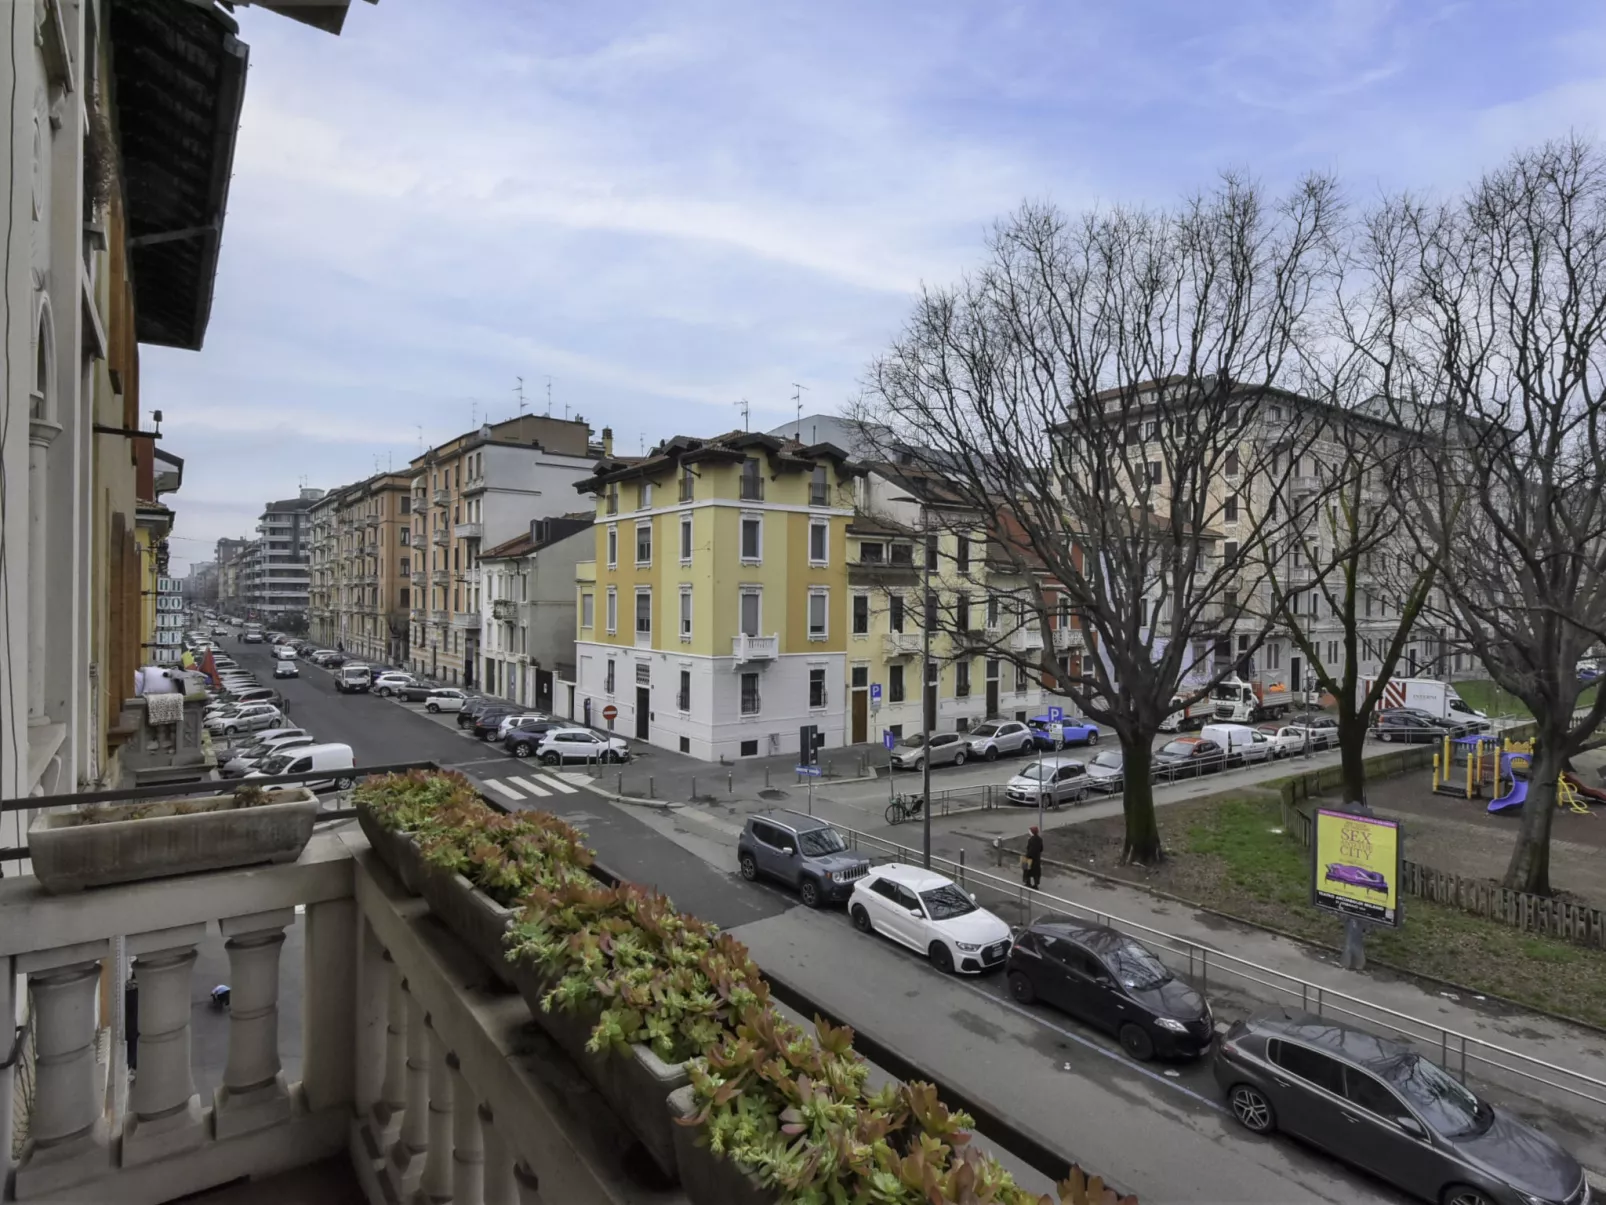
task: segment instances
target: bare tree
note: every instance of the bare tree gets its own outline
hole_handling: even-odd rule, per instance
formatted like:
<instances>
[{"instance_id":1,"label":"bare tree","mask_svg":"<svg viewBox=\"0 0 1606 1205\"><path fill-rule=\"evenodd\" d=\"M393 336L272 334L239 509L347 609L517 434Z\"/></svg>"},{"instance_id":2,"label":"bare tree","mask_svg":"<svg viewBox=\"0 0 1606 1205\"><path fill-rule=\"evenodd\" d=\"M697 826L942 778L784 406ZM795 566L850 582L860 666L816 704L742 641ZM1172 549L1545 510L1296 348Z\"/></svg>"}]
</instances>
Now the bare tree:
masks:
<instances>
[{"instance_id":1,"label":"bare tree","mask_svg":"<svg viewBox=\"0 0 1606 1205\"><path fill-rule=\"evenodd\" d=\"M1026 206L994 230L988 262L958 286L925 291L900 339L875 364L856 414L876 454L940 477L964 513L991 515L989 552L1012 576L1040 631L1050 631L1049 598L1066 599L1089 647L1075 675L1061 675L1050 640L1037 649L1000 646L997 654L1049 676L1091 718L1114 729L1124 752L1125 855L1149 863L1163 856L1152 796L1151 746L1186 674L1197 698L1234 672L1239 638L1251 650L1266 636L1271 608L1248 605L1270 587L1263 550L1288 520L1276 504L1291 468L1290 449L1264 437L1262 426L1330 270L1335 194L1328 181L1313 178L1276 204L1251 185L1227 178L1218 189L1163 214L1117 210L1069 218L1048 206Z\"/></svg>"},{"instance_id":2,"label":"bare tree","mask_svg":"<svg viewBox=\"0 0 1606 1205\"><path fill-rule=\"evenodd\" d=\"M1422 552L1433 560L1445 598L1445 616L1481 657L1494 681L1526 704L1535 718L1537 741L1526 805L1505 883L1528 892L1550 893L1549 844L1559 773L1606 717L1606 691L1581 709L1576 662L1606 637L1606 492L1602 392L1606 329L1606 159L1598 146L1575 139L1525 151L1479 181L1460 203L1431 209L1403 199L1392 210L1413 233L1417 295L1412 320L1396 342L1412 369L1397 380L1399 401L1436 429L1442 449L1431 468L1405 478Z\"/></svg>"}]
</instances>

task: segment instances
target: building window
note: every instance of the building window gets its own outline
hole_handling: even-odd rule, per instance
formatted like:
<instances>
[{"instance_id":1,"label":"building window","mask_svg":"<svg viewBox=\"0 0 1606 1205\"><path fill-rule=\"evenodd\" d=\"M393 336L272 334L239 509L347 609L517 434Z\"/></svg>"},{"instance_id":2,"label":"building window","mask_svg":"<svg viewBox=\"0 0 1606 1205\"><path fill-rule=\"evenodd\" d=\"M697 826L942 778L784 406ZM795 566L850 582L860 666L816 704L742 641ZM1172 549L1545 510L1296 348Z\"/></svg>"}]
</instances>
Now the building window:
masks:
<instances>
[{"instance_id":1,"label":"building window","mask_svg":"<svg viewBox=\"0 0 1606 1205\"><path fill-rule=\"evenodd\" d=\"M868 635L869 619L869 598L867 594L859 593L852 596L852 631L854 635Z\"/></svg>"},{"instance_id":2,"label":"building window","mask_svg":"<svg viewBox=\"0 0 1606 1205\"><path fill-rule=\"evenodd\" d=\"M684 502L694 500L694 487L695 477L692 470L688 467L683 467L679 479L679 501Z\"/></svg>"},{"instance_id":3,"label":"building window","mask_svg":"<svg viewBox=\"0 0 1606 1205\"><path fill-rule=\"evenodd\" d=\"M652 626L652 594L650 588L638 588L635 597L635 631L637 638L650 637Z\"/></svg>"},{"instance_id":4,"label":"building window","mask_svg":"<svg viewBox=\"0 0 1606 1205\"><path fill-rule=\"evenodd\" d=\"M756 589L744 589L739 596L739 621L741 634L747 636L759 636L761 616L761 592Z\"/></svg>"},{"instance_id":5,"label":"building window","mask_svg":"<svg viewBox=\"0 0 1606 1205\"><path fill-rule=\"evenodd\" d=\"M638 661L635 665L635 680L638 685L650 686L651 680L651 670L650 663L646 661Z\"/></svg>"},{"instance_id":6,"label":"building window","mask_svg":"<svg viewBox=\"0 0 1606 1205\"><path fill-rule=\"evenodd\" d=\"M810 668L809 673L809 707L814 710L827 707L826 670L823 668Z\"/></svg>"},{"instance_id":7,"label":"building window","mask_svg":"<svg viewBox=\"0 0 1606 1205\"><path fill-rule=\"evenodd\" d=\"M1229 477L1236 477L1240 470L1240 458L1238 450L1234 448L1227 451L1225 455L1225 474Z\"/></svg>"},{"instance_id":8,"label":"building window","mask_svg":"<svg viewBox=\"0 0 1606 1205\"><path fill-rule=\"evenodd\" d=\"M971 605L968 593L961 592L956 597L955 609L956 615L956 627L958 631L966 632L971 630Z\"/></svg>"},{"instance_id":9,"label":"building window","mask_svg":"<svg viewBox=\"0 0 1606 1205\"><path fill-rule=\"evenodd\" d=\"M862 541L859 544L859 560L861 564L882 564L884 555L884 546L882 542Z\"/></svg>"},{"instance_id":10,"label":"building window","mask_svg":"<svg viewBox=\"0 0 1606 1205\"><path fill-rule=\"evenodd\" d=\"M890 550L890 563L895 566L912 566L914 562L912 545L905 543L892 543Z\"/></svg>"},{"instance_id":11,"label":"building window","mask_svg":"<svg viewBox=\"0 0 1606 1205\"><path fill-rule=\"evenodd\" d=\"M404 515L411 513L411 504L410 495L404 494L400 496L400 513Z\"/></svg>"},{"instance_id":12,"label":"building window","mask_svg":"<svg viewBox=\"0 0 1606 1205\"><path fill-rule=\"evenodd\" d=\"M580 619L580 625L583 629L590 630L594 624L594 594L587 592L581 594Z\"/></svg>"},{"instance_id":13,"label":"building window","mask_svg":"<svg viewBox=\"0 0 1606 1205\"><path fill-rule=\"evenodd\" d=\"M399 576L410 576L410 558L401 558L399 565Z\"/></svg>"},{"instance_id":14,"label":"building window","mask_svg":"<svg viewBox=\"0 0 1606 1205\"><path fill-rule=\"evenodd\" d=\"M409 528L402 527L399 532L399 537L400 545L404 547L409 546L410 540Z\"/></svg>"},{"instance_id":15,"label":"building window","mask_svg":"<svg viewBox=\"0 0 1606 1205\"><path fill-rule=\"evenodd\" d=\"M610 658L606 660L604 689L606 694L611 695L615 694L616 684L616 663L614 659Z\"/></svg>"},{"instance_id":16,"label":"building window","mask_svg":"<svg viewBox=\"0 0 1606 1205\"><path fill-rule=\"evenodd\" d=\"M1236 522L1238 517L1238 498L1237 494L1228 494L1224 503L1224 522Z\"/></svg>"},{"instance_id":17,"label":"building window","mask_svg":"<svg viewBox=\"0 0 1606 1205\"><path fill-rule=\"evenodd\" d=\"M609 486L606 492L605 499L605 512L610 515L617 514L619 509L619 498L617 486Z\"/></svg>"},{"instance_id":18,"label":"building window","mask_svg":"<svg viewBox=\"0 0 1606 1205\"><path fill-rule=\"evenodd\" d=\"M938 601L935 592L931 592L926 595L924 621L925 629L929 631L937 631L939 622L939 616Z\"/></svg>"},{"instance_id":19,"label":"building window","mask_svg":"<svg viewBox=\"0 0 1606 1205\"><path fill-rule=\"evenodd\" d=\"M827 564L829 527L826 522L811 522L809 530L809 560L812 565L822 565Z\"/></svg>"},{"instance_id":20,"label":"building window","mask_svg":"<svg viewBox=\"0 0 1606 1205\"><path fill-rule=\"evenodd\" d=\"M749 458L743 462L740 480L739 495L740 499L750 501L762 501L764 497L763 481L760 462L756 459Z\"/></svg>"},{"instance_id":21,"label":"building window","mask_svg":"<svg viewBox=\"0 0 1606 1205\"><path fill-rule=\"evenodd\" d=\"M755 672L747 672L740 675L740 714L745 715L756 715L760 712L759 674Z\"/></svg>"},{"instance_id":22,"label":"building window","mask_svg":"<svg viewBox=\"0 0 1606 1205\"><path fill-rule=\"evenodd\" d=\"M1161 483L1163 479L1162 469L1162 465L1160 461L1152 461L1147 463L1148 472L1147 476L1149 484L1156 485Z\"/></svg>"},{"instance_id":23,"label":"building window","mask_svg":"<svg viewBox=\"0 0 1606 1205\"><path fill-rule=\"evenodd\" d=\"M691 671L683 669L679 672L679 687L677 693L677 709L683 713L691 711Z\"/></svg>"},{"instance_id":24,"label":"building window","mask_svg":"<svg viewBox=\"0 0 1606 1205\"><path fill-rule=\"evenodd\" d=\"M961 573L968 573L970 569L970 541L967 536L959 535L956 542L956 568Z\"/></svg>"},{"instance_id":25,"label":"building window","mask_svg":"<svg viewBox=\"0 0 1606 1205\"><path fill-rule=\"evenodd\" d=\"M904 667L900 664L895 664L888 667L888 697L890 703L900 703L905 700Z\"/></svg>"},{"instance_id":26,"label":"building window","mask_svg":"<svg viewBox=\"0 0 1606 1205\"><path fill-rule=\"evenodd\" d=\"M685 515L680 521L680 559L682 563L690 563L693 558L693 519L691 515Z\"/></svg>"},{"instance_id":27,"label":"building window","mask_svg":"<svg viewBox=\"0 0 1606 1205\"><path fill-rule=\"evenodd\" d=\"M650 520L636 525L636 565L641 566L647 566L651 564L652 558L652 525Z\"/></svg>"},{"instance_id":28,"label":"building window","mask_svg":"<svg viewBox=\"0 0 1606 1205\"><path fill-rule=\"evenodd\" d=\"M827 471L824 465L816 465L812 471L810 485L809 504L813 506L823 506L828 504L828 488Z\"/></svg>"},{"instance_id":29,"label":"building window","mask_svg":"<svg viewBox=\"0 0 1606 1205\"><path fill-rule=\"evenodd\" d=\"M741 561L745 563L759 563L762 557L762 518L755 516L742 516L740 523L740 546L739 553Z\"/></svg>"},{"instance_id":30,"label":"building window","mask_svg":"<svg viewBox=\"0 0 1606 1205\"><path fill-rule=\"evenodd\" d=\"M955 696L961 698L970 696L971 663L967 658L955 662Z\"/></svg>"},{"instance_id":31,"label":"building window","mask_svg":"<svg viewBox=\"0 0 1606 1205\"><path fill-rule=\"evenodd\" d=\"M1238 541L1225 541L1223 545L1223 561L1229 564L1235 561L1238 555L1239 549L1239 545Z\"/></svg>"},{"instance_id":32,"label":"building window","mask_svg":"<svg viewBox=\"0 0 1606 1205\"><path fill-rule=\"evenodd\" d=\"M905 607L903 595L895 594L890 596L889 603L889 630L894 633L900 633L904 632Z\"/></svg>"},{"instance_id":33,"label":"building window","mask_svg":"<svg viewBox=\"0 0 1606 1205\"><path fill-rule=\"evenodd\" d=\"M1028 671L1025 665L1020 663L1015 663L1014 688L1017 693L1023 692L1028 689Z\"/></svg>"},{"instance_id":34,"label":"building window","mask_svg":"<svg viewBox=\"0 0 1606 1205\"><path fill-rule=\"evenodd\" d=\"M1280 656L1281 646L1275 643L1269 643L1266 647L1266 660L1268 669L1280 669Z\"/></svg>"},{"instance_id":35,"label":"building window","mask_svg":"<svg viewBox=\"0 0 1606 1205\"><path fill-rule=\"evenodd\" d=\"M692 603L693 599L692 588L688 586L682 586L679 592L679 633L682 641L688 641L692 640L693 616Z\"/></svg>"},{"instance_id":36,"label":"building window","mask_svg":"<svg viewBox=\"0 0 1606 1205\"><path fill-rule=\"evenodd\" d=\"M618 561L618 529L611 525L607 530L606 541L606 563L608 568L616 568Z\"/></svg>"},{"instance_id":37,"label":"building window","mask_svg":"<svg viewBox=\"0 0 1606 1205\"><path fill-rule=\"evenodd\" d=\"M606 632L614 635L617 631L618 605L617 588L609 587L606 596Z\"/></svg>"},{"instance_id":38,"label":"building window","mask_svg":"<svg viewBox=\"0 0 1606 1205\"><path fill-rule=\"evenodd\" d=\"M851 668L851 686L856 689L862 689L868 687L868 666L859 665Z\"/></svg>"},{"instance_id":39,"label":"building window","mask_svg":"<svg viewBox=\"0 0 1606 1205\"><path fill-rule=\"evenodd\" d=\"M939 553L938 537L934 532L925 536L925 568L929 571L937 571L939 567L938 559Z\"/></svg>"},{"instance_id":40,"label":"building window","mask_svg":"<svg viewBox=\"0 0 1606 1205\"><path fill-rule=\"evenodd\" d=\"M652 483L648 481L643 481L638 484L637 509L649 509L652 504Z\"/></svg>"},{"instance_id":41,"label":"building window","mask_svg":"<svg viewBox=\"0 0 1606 1205\"><path fill-rule=\"evenodd\" d=\"M822 590L811 590L808 596L808 639L813 640L825 640L828 633L828 594Z\"/></svg>"},{"instance_id":42,"label":"building window","mask_svg":"<svg viewBox=\"0 0 1606 1205\"><path fill-rule=\"evenodd\" d=\"M758 756L759 741L755 739L751 740L745 740L741 742L739 756L745 757Z\"/></svg>"},{"instance_id":43,"label":"building window","mask_svg":"<svg viewBox=\"0 0 1606 1205\"><path fill-rule=\"evenodd\" d=\"M409 599L410 587L401 587L399 590L399 607L402 609L409 609L410 605Z\"/></svg>"}]
</instances>

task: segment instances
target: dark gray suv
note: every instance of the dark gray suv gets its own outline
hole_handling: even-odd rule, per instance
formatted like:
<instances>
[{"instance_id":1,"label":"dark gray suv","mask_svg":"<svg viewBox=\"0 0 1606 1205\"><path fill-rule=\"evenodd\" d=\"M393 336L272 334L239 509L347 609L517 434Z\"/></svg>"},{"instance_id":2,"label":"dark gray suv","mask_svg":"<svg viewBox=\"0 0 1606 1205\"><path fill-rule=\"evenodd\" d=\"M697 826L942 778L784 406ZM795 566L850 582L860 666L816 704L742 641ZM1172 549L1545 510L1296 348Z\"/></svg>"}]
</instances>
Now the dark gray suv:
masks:
<instances>
[{"instance_id":1,"label":"dark gray suv","mask_svg":"<svg viewBox=\"0 0 1606 1205\"><path fill-rule=\"evenodd\" d=\"M775 810L749 816L738 842L738 862L743 877L751 882L762 875L778 879L797 889L804 904L811 908L846 899L852 892L855 881L869 872L869 860L848 850L843 838L832 826L817 818L786 810Z\"/></svg>"},{"instance_id":2,"label":"dark gray suv","mask_svg":"<svg viewBox=\"0 0 1606 1205\"><path fill-rule=\"evenodd\" d=\"M1591 1193L1579 1163L1552 1139L1484 1101L1440 1067L1404 1045L1324 1017L1275 1011L1234 1023L1217 1045L1213 1071L1238 1120L1256 1134L1281 1129L1418 1197L1445 1205L1589 1205Z\"/></svg>"}]
</instances>

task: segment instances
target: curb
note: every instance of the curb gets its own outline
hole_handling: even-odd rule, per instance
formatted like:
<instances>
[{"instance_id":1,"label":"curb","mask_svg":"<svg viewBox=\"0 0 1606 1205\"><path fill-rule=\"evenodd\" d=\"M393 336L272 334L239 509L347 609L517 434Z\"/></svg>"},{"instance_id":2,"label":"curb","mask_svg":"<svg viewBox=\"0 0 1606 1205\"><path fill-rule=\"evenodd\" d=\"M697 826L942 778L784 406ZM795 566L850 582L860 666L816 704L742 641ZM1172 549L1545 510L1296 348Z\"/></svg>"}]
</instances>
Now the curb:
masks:
<instances>
[{"instance_id":1,"label":"curb","mask_svg":"<svg viewBox=\"0 0 1606 1205\"><path fill-rule=\"evenodd\" d=\"M1195 901L1149 886L1044 857L1043 865L1084 876L1114 886L1133 888L1160 899L1180 904L1199 912L1333 954L1342 954L1341 947L1312 939L1280 928L1206 906ZM1479 996L1518 1011L1575 1026L1596 1034L1606 1035L1606 1026L1518 1001L1498 994L1402 967L1391 962L1367 955L1367 967L1377 966L1410 981L1451 990L1470 996ZM1000 844L999 849L1023 857L1024 851ZM1222 954L1230 951L1216 947Z\"/></svg>"}]
</instances>

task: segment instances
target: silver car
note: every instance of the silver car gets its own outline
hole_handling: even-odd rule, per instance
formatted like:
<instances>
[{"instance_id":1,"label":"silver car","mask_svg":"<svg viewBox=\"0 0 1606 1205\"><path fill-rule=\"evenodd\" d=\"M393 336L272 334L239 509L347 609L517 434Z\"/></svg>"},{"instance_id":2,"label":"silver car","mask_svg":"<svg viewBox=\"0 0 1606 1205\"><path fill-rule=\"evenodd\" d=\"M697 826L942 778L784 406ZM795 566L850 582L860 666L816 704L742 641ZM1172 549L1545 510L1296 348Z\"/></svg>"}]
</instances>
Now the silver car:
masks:
<instances>
[{"instance_id":1,"label":"silver car","mask_svg":"<svg viewBox=\"0 0 1606 1205\"><path fill-rule=\"evenodd\" d=\"M934 767L942 765L962 766L970 755L969 747L962 734L955 732L932 734L929 743L930 764ZM906 738L894 747L890 760L893 769L914 770L920 769L928 754L928 746L923 734L915 734Z\"/></svg>"},{"instance_id":2,"label":"silver car","mask_svg":"<svg viewBox=\"0 0 1606 1205\"><path fill-rule=\"evenodd\" d=\"M965 735L969 749L968 756L972 758L984 758L991 761L1002 755L1017 755L1035 749L1035 737L1031 729L1024 723L1017 721L988 721L973 728Z\"/></svg>"}]
</instances>

